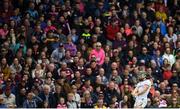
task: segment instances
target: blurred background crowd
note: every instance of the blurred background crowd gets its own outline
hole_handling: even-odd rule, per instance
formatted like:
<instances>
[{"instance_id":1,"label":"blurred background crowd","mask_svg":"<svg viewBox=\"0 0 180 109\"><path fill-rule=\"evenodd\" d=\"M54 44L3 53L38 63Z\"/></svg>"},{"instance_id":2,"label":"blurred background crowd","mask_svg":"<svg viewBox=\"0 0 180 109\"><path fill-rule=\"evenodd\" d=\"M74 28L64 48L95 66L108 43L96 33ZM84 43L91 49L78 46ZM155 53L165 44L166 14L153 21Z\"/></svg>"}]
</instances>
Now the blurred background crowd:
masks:
<instances>
[{"instance_id":1,"label":"blurred background crowd","mask_svg":"<svg viewBox=\"0 0 180 109\"><path fill-rule=\"evenodd\" d=\"M176 108L180 107L180 0L1 0L0 3L0 90L0 107L5 108L5 107L32 108L38 107L41 108L56 108L60 109L71 108L132 108L134 104L134 97L130 94L138 82L138 73L141 71L146 72L146 77L152 81L151 89L148 98L147 108L154 108L163 107Z\"/></svg>"}]
</instances>

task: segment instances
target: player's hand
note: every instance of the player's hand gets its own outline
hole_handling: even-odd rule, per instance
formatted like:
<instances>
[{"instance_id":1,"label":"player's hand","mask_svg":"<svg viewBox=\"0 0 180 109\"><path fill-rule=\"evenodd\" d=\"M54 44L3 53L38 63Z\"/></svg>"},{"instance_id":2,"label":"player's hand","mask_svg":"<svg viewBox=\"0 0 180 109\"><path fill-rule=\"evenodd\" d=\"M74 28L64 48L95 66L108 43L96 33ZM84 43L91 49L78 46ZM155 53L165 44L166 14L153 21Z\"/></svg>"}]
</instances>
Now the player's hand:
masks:
<instances>
[{"instance_id":1,"label":"player's hand","mask_svg":"<svg viewBox=\"0 0 180 109\"><path fill-rule=\"evenodd\" d=\"M138 92L135 92L131 94L135 97L138 96Z\"/></svg>"}]
</instances>

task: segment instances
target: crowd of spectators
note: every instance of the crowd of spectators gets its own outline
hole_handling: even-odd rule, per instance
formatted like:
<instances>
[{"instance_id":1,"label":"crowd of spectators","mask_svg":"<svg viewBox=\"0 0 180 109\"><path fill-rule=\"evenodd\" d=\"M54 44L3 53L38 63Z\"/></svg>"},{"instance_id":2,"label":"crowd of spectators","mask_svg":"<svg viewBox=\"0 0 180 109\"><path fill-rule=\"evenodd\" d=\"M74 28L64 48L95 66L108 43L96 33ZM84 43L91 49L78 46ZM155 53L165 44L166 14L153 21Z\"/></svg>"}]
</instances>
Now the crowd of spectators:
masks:
<instances>
[{"instance_id":1,"label":"crowd of spectators","mask_svg":"<svg viewBox=\"0 0 180 109\"><path fill-rule=\"evenodd\" d=\"M60 109L73 108L132 108L134 104L134 97L130 94L138 82L137 76L140 71L146 72L146 77L152 81L151 89L148 98L147 108L156 108L161 107L176 108L180 107L180 0L0 0L0 91L0 107L34 108L56 108Z\"/></svg>"}]
</instances>

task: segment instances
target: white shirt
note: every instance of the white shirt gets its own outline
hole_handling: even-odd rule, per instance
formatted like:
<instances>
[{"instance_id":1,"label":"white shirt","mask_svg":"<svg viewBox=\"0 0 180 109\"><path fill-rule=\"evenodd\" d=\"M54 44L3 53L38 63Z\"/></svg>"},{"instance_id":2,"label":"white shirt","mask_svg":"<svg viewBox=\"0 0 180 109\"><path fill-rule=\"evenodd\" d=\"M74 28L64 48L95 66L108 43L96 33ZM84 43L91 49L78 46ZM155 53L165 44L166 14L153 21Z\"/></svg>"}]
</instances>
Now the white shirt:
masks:
<instances>
[{"instance_id":1,"label":"white shirt","mask_svg":"<svg viewBox=\"0 0 180 109\"><path fill-rule=\"evenodd\" d=\"M80 107L80 103L81 99L80 95L77 93L75 93L74 98L73 100L77 102L79 107Z\"/></svg>"},{"instance_id":2,"label":"white shirt","mask_svg":"<svg viewBox=\"0 0 180 109\"><path fill-rule=\"evenodd\" d=\"M138 91L142 92L143 89L144 91L144 85L148 85L149 87L147 91L141 95L139 95L135 98L143 98L147 99L147 97L149 93L151 86L151 81L149 80L146 80L139 82L136 87L138 87Z\"/></svg>"},{"instance_id":3,"label":"white shirt","mask_svg":"<svg viewBox=\"0 0 180 109\"><path fill-rule=\"evenodd\" d=\"M171 54L169 54L169 55L165 53L162 57L164 61L164 59L166 59L170 62L171 66L175 63L175 57Z\"/></svg>"},{"instance_id":4,"label":"white shirt","mask_svg":"<svg viewBox=\"0 0 180 109\"><path fill-rule=\"evenodd\" d=\"M175 34L171 35L173 36L171 37L167 34L164 36L167 38L168 42L172 42L171 41L175 43L177 40L177 35Z\"/></svg>"},{"instance_id":5,"label":"white shirt","mask_svg":"<svg viewBox=\"0 0 180 109\"><path fill-rule=\"evenodd\" d=\"M5 94L3 94L4 102L7 106L14 105L16 105L15 95L11 93L8 98Z\"/></svg>"}]
</instances>

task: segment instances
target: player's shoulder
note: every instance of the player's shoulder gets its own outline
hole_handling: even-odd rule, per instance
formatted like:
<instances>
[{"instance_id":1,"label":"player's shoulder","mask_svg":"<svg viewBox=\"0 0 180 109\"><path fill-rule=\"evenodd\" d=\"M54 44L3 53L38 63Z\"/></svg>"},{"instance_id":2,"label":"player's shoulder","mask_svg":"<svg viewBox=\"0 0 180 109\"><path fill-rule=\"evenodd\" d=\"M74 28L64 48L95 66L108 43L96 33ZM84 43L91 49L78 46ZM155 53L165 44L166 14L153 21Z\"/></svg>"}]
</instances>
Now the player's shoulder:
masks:
<instances>
[{"instance_id":1,"label":"player's shoulder","mask_svg":"<svg viewBox=\"0 0 180 109\"><path fill-rule=\"evenodd\" d=\"M151 85L151 81L148 79L144 81L144 84Z\"/></svg>"}]
</instances>

